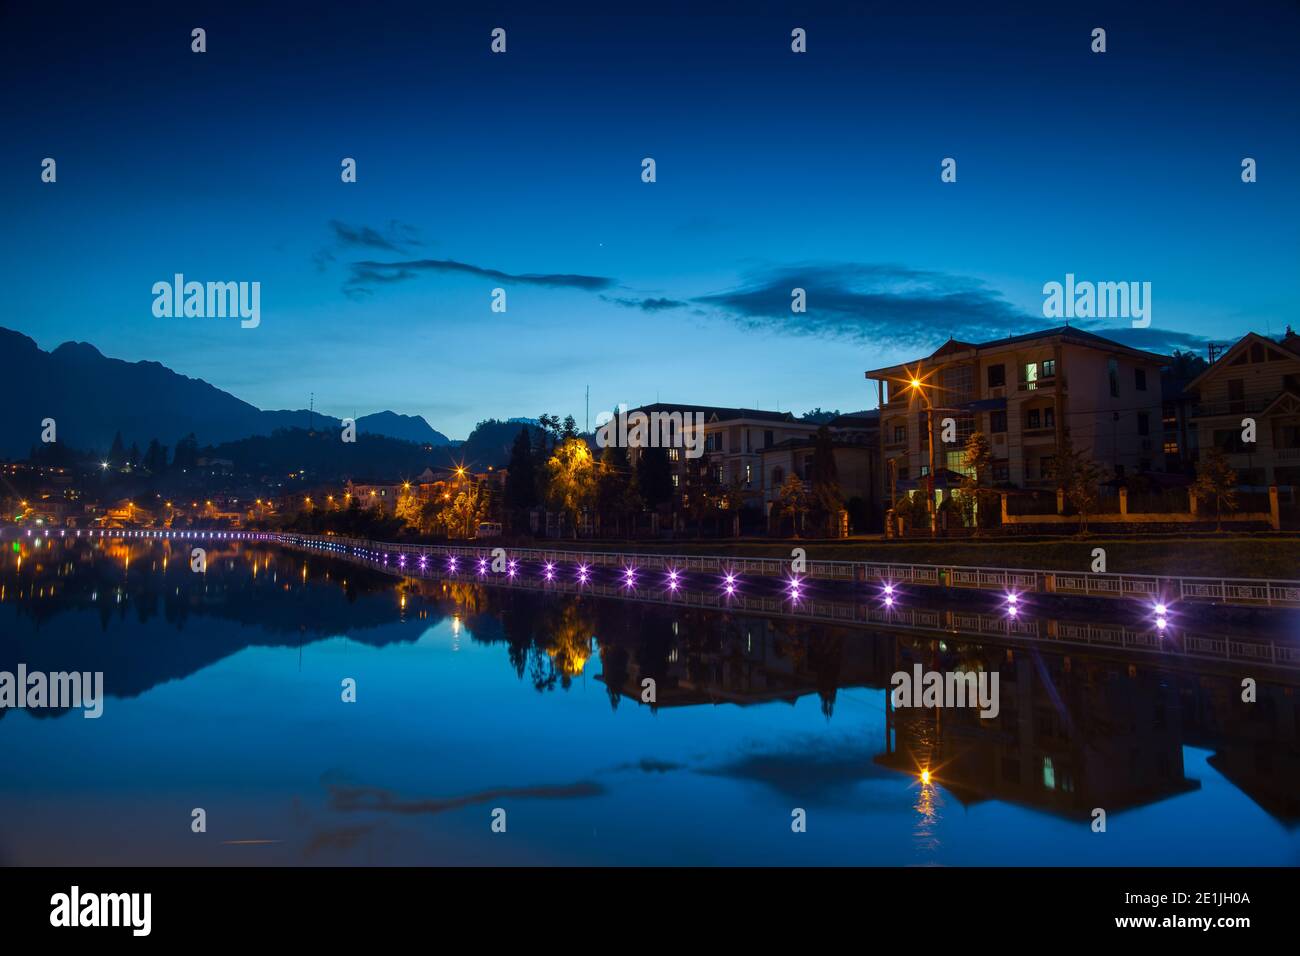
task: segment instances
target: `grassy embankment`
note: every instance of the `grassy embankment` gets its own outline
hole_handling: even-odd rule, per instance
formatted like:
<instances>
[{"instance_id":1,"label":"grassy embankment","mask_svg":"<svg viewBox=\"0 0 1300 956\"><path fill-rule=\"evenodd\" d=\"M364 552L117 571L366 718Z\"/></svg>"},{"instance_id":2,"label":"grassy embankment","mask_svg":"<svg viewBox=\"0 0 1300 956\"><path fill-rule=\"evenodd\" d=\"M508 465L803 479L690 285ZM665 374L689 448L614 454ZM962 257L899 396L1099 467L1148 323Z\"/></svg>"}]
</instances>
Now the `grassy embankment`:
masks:
<instances>
[{"instance_id":1,"label":"grassy embankment","mask_svg":"<svg viewBox=\"0 0 1300 956\"><path fill-rule=\"evenodd\" d=\"M1091 569L1094 548L1105 549L1107 572L1174 576L1239 577L1300 579L1300 535L1284 534L1237 535L1204 533L1161 536L1109 536L1098 534L1082 538L888 541L877 539L698 540L652 541L643 540L589 542L520 540L512 543L518 547L578 550L789 558L793 547L804 547L810 560L864 560L892 563L936 564L1083 571Z\"/></svg>"}]
</instances>

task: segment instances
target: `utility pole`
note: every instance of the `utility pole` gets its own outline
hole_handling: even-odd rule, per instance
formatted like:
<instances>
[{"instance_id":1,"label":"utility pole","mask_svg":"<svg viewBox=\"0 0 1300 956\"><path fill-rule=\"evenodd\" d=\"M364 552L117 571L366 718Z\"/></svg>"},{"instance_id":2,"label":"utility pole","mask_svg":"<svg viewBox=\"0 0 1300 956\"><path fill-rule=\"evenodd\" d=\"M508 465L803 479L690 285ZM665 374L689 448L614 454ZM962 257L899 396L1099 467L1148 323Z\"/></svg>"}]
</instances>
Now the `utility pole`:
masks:
<instances>
[{"instance_id":1,"label":"utility pole","mask_svg":"<svg viewBox=\"0 0 1300 956\"><path fill-rule=\"evenodd\" d=\"M935 485L935 460L933 407L926 396L922 393L926 405L928 436L928 454L929 464L927 505L930 523L930 532L932 538L937 536L937 512L934 499Z\"/></svg>"}]
</instances>

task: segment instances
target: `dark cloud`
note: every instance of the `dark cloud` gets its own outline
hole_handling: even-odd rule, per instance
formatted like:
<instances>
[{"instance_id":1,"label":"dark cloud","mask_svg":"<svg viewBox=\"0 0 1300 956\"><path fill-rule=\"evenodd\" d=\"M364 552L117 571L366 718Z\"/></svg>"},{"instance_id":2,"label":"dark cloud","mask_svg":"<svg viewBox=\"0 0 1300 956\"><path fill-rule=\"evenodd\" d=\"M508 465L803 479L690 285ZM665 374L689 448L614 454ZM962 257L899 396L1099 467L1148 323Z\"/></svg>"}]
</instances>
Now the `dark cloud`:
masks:
<instances>
[{"instance_id":1,"label":"dark cloud","mask_svg":"<svg viewBox=\"0 0 1300 956\"><path fill-rule=\"evenodd\" d=\"M311 857L324 850L347 851L358 845L376 829L376 824L365 824L363 825L320 830L313 835L303 849L303 856Z\"/></svg>"},{"instance_id":2,"label":"dark cloud","mask_svg":"<svg viewBox=\"0 0 1300 956\"><path fill-rule=\"evenodd\" d=\"M600 297L605 301L629 308L635 308L652 313L668 310L687 307L688 302L661 297L655 298L635 298L603 296Z\"/></svg>"},{"instance_id":3,"label":"dark cloud","mask_svg":"<svg viewBox=\"0 0 1300 956\"><path fill-rule=\"evenodd\" d=\"M1151 326L1146 328L1120 327L1108 328L1096 322L1081 322L1077 320L1073 323L1089 331L1129 346L1158 353L1169 354L1174 350L1189 351L1204 356L1207 346L1211 340L1199 335ZM1238 336L1230 334L1225 341L1235 341Z\"/></svg>"},{"instance_id":4,"label":"dark cloud","mask_svg":"<svg viewBox=\"0 0 1300 956\"><path fill-rule=\"evenodd\" d=\"M328 787L333 809L341 811L375 811L402 814L436 814L463 807L508 799L568 799L600 796L606 792L604 786L588 781L580 781L572 784L548 786L540 785L512 788L506 787L453 797L406 800L400 799L391 791L379 788L332 785Z\"/></svg>"},{"instance_id":5,"label":"dark cloud","mask_svg":"<svg viewBox=\"0 0 1300 956\"><path fill-rule=\"evenodd\" d=\"M650 758L643 758L635 763L626 763L618 765L614 769L618 771L638 770L645 773L657 773L661 774L684 769L684 765L678 763Z\"/></svg>"},{"instance_id":6,"label":"dark cloud","mask_svg":"<svg viewBox=\"0 0 1300 956\"><path fill-rule=\"evenodd\" d=\"M824 263L770 269L750 276L738 289L695 298L694 302L714 309L746 328L900 345L938 344L950 337L978 341L1042 328L1042 320L1015 307L980 280L941 272L914 269L895 264L851 263ZM794 314L791 309L793 288L803 288L807 294L807 312Z\"/></svg>"},{"instance_id":7,"label":"dark cloud","mask_svg":"<svg viewBox=\"0 0 1300 956\"><path fill-rule=\"evenodd\" d=\"M337 241L344 246L356 246L380 249L396 253L401 253L412 247L420 246L424 244L418 237L418 231L414 226L395 220L389 222L386 232L382 233L372 227L361 225L352 225L336 220L331 220L329 224Z\"/></svg>"},{"instance_id":8,"label":"dark cloud","mask_svg":"<svg viewBox=\"0 0 1300 956\"><path fill-rule=\"evenodd\" d=\"M397 262L363 261L351 263L352 274L344 290L366 290L371 283L404 281L420 274L437 273L455 273L472 275L512 283L551 287L564 287L596 292L614 286L614 280L606 277L571 274L513 274L452 260L423 259Z\"/></svg>"},{"instance_id":9,"label":"dark cloud","mask_svg":"<svg viewBox=\"0 0 1300 956\"><path fill-rule=\"evenodd\" d=\"M700 772L710 775L764 784L787 798L809 803L863 805L863 798L856 788L868 780L893 778L897 775L876 763L872 749L860 741L849 738L838 742L810 736L790 740L784 749L747 752L730 763Z\"/></svg>"}]
</instances>

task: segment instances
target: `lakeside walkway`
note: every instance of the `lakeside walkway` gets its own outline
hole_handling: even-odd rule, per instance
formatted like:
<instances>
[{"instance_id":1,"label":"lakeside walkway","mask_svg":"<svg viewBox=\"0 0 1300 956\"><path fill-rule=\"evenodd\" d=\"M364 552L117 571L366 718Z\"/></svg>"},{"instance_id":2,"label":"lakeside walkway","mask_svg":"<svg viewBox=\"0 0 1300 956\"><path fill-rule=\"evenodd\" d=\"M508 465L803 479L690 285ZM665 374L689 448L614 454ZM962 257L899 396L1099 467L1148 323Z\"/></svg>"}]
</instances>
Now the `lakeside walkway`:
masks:
<instances>
[{"instance_id":1,"label":"lakeside walkway","mask_svg":"<svg viewBox=\"0 0 1300 956\"><path fill-rule=\"evenodd\" d=\"M294 547L368 557L379 555L401 564L410 559L457 558L491 562L499 554L516 563L641 571L658 570L667 573L754 576L783 581L802 580L835 581L876 587L883 592L898 586L972 590L1006 595L1035 594L1138 601L1157 612L1178 602L1256 608L1300 608L1300 580L1250 578L1186 577L860 561L808 560L798 572L790 559L717 555L682 555L612 551L590 551L559 548L505 548L489 544L435 545L383 542L332 535L311 535L286 532L64 529L45 529L36 536L66 538L145 538L192 541L263 541ZM31 538L33 529L21 533Z\"/></svg>"}]
</instances>

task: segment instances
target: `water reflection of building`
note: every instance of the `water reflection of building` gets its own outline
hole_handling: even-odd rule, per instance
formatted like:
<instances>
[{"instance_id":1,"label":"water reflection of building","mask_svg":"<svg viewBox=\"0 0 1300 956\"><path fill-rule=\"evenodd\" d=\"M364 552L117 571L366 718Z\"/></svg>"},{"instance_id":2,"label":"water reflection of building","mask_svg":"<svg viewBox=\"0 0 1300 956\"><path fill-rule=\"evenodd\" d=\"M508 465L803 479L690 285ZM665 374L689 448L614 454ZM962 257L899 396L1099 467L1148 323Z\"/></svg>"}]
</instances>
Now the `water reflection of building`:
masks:
<instances>
[{"instance_id":1,"label":"water reflection of building","mask_svg":"<svg viewBox=\"0 0 1300 956\"><path fill-rule=\"evenodd\" d=\"M934 782L963 804L1000 800L1086 821L1097 806L1111 813L1156 802L1199 788L1183 763L1185 745L1217 750L1210 763L1269 812L1288 823L1298 819L1296 791L1300 778L1300 701L1289 686L1260 684L1258 705L1240 705L1239 678L1220 669L1218 676L1133 664L1112 655L1046 652L1020 647L951 643L921 636L870 634L857 629L799 625L789 621L677 611L621 640L601 641L602 676L613 696L640 704L643 678L654 678L658 708L727 703L743 706L818 694L829 715L839 687L877 688L887 713L885 742L876 762L914 776L929 768ZM978 708L894 709L889 702L890 675L918 663L928 670L986 670L999 676L999 711L995 718L980 718ZM655 626L669 628L659 639L646 639Z\"/></svg>"},{"instance_id":2,"label":"water reflection of building","mask_svg":"<svg viewBox=\"0 0 1300 956\"><path fill-rule=\"evenodd\" d=\"M614 693L638 702L642 699L642 680L655 679L656 707L729 703L743 706L774 701L794 702L800 697L814 692L821 697L823 710L831 713L838 688L877 685L884 679L891 654L883 642L846 639L844 629L822 629L811 635L791 622L759 618L726 617L719 619L704 612L683 612L670 623L672 640L664 642L602 642L603 679ZM711 640L698 641L705 618L710 618Z\"/></svg>"},{"instance_id":3,"label":"water reflection of building","mask_svg":"<svg viewBox=\"0 0 1300 956\"><path fill-rule=\"evenodd\" d=\"M1208 763L1271 815L1292 827L1300 823L1300 697L1293 687L1259 682L1255 703L1244 703L1240 683L1189 677L1182 684L1181 695L1187 744L1215 750Z\"/></svg>"},{"instance_id":4,"label":"water reflection of building","mask_svg":"<svg viewBox=\"0 0 1300 956\"><path fill-rule=\"evenodd\" d=\"M910 670L915 661L932 670L981 669L998 674L1000 710L996 717L980 718L978 708L893 708L887 693L886 747L877 762L918 775L924 769L965 804L993 798L1086 819L1097 806L1111 812L1156 801L1200 787L1184 775L1182 722L1177 685L1158 672L1099 661L1005 649L967 648L961 656L930 641L914 643L899 641L898 670Z\"/></svg>"}]
</instances>

